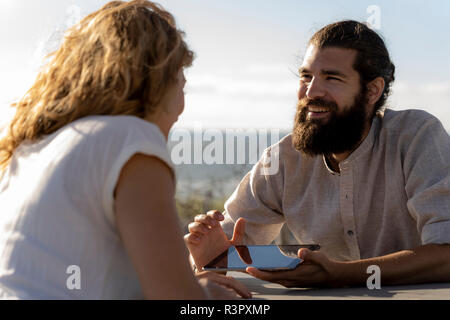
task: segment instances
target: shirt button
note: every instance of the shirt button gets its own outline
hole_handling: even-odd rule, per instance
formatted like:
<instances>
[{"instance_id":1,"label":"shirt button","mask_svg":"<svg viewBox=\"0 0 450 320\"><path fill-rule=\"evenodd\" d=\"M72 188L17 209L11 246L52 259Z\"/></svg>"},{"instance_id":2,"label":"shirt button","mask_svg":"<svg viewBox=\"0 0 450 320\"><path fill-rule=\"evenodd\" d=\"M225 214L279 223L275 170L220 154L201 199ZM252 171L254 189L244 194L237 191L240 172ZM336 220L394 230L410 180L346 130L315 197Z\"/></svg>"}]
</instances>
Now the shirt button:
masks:
<instances>
[{"instance_id":1,"label":"shirt button","mask_svg":"<svg viewBox=\"0 0 450 320\"><path fill-rule=\"evenodd\" d=\"M353 236L354 234L355 233L351 230L348 230L347 233L349 236Z\"/></svg>"}]
</instances>

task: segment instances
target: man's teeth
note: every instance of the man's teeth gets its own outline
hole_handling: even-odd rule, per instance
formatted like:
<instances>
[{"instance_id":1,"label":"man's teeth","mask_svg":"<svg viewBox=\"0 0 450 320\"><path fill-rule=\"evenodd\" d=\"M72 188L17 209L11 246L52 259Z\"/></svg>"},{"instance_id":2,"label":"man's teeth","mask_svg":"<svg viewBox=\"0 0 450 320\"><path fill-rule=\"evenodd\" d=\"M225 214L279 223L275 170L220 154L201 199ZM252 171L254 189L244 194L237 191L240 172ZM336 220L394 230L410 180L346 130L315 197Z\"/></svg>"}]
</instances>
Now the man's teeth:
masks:
<instances>
[{"instance_id":1,"label":"man's teeth","mask_svg":"<svg viewBox=\"0 0 450 320\"><path fill-rule=\"evenodd\" d=\"M308 107L308 111L317 113L322 112L327 112L329 111L325 108L315 107Z\"/></svg>"}]
</instances>

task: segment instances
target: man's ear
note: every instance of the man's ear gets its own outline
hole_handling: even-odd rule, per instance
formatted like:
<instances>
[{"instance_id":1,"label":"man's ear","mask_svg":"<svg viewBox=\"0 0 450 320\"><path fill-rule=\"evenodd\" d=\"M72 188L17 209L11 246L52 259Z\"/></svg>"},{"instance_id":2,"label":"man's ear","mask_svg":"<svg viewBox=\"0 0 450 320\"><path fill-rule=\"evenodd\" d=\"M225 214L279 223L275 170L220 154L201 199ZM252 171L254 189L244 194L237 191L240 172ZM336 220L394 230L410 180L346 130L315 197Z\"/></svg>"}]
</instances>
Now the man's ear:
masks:
<instances>
[{"instance_id":1,"label":"man's ear","mask_svg":"<svg viewBox=\"0 0 450 320\"><path fill-rule=\"evenodd\" d=\"M373 105L377 104L376 103L380 98L384 90L385 85L385 81L382 77L378 77L373 80L367 84L367 100L368 104Z\"/></svg>"}]
</instances>

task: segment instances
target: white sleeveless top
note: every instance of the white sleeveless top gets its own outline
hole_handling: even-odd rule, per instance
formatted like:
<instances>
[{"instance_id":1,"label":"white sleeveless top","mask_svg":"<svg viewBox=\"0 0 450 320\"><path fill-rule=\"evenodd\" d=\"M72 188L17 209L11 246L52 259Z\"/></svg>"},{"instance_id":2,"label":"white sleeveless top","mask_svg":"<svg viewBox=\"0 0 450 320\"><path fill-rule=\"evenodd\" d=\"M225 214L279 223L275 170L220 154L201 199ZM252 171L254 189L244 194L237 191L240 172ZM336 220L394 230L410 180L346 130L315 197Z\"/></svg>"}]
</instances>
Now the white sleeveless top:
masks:
<instances>
[{"instance_id":1,"label":"white sleeveless top","mask_svg":"<svg viewBox=\"0 0 450 320\"><path fill-rule=\"evenodd\" d=\"M156 125L132 116L90 116L78 120L35 143L23 142L15 152L9 166L0 178L0 298L7 299L139 299L143 297L136 273L120 239L115 223L113 194L121 169L134 154L139 153L156 156L173 168L164 136Z\"/></svg>"}]
</instances>

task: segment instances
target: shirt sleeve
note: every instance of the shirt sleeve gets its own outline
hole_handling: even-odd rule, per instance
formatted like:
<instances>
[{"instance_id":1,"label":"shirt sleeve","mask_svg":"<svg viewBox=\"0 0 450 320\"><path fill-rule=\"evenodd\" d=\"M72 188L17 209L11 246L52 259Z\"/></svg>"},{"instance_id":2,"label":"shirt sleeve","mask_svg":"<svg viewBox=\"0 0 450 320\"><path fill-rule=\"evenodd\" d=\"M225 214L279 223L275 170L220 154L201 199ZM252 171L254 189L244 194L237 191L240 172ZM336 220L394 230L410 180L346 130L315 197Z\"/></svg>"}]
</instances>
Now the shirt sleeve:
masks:
<instances>
[{"instance_id":1,"label":"shirt sleeve","mask_svg":"<svg viewBox=\"0 0 450 320\"><path fill-rule=\"evenodd\" d=\"M78 132L82 132L83 137L75 155L70 158L71 165L67 179L70 185L70 191L72 199L77 202L77 206L96 215L100 215L99 218L105 218L111 227L115 228L115 205L114 192L122 169L134 154L142 154L156 157L165 163L175 174L164 136L157 126L144 120L131 116L104 116L85 122L80 123L76 128Z\"/></svg>"},{"instance_id":2,"label":"shirt sleeve","mask_svg":"<svg viewBox=\"0 0 450 320\"><path fill-rule=\"evenodd\" d=\"M438 119L430 116L417 131L410 144L407 150L404 161L405 187L408 198L407 205L409 211L412 216L417 222L417 227L422 239L422 244L431 244L429 243L441 244L450 243L450 140L449 136Z\"/></svg>"},{"instance_id":3,"label":"shirt sleeve","mask_svg":"<svg viewBox=\"0 0 450 320\"><path fill-rule=\"evenodd\" d=\"M120 173L125 164L130 160L132 156L139 153L144 155L156 157L164 162L174 172L172 168L170 159L169 159L167 150L166 150L159 145L150 141L141 141L141 143L137 142L124 148L111 166L105 181L103 199L104 210L107 218L112 225L115 225L114 195L114 191L117 184Z\"/></svg>"},{"instance_id":4,"label":"shirt sleeve","mask_svg":"<svg viewBox=\"0 0 450 320\"><path fill-rule=\"evenodd\" d=\"M222 223L222 227L230 239L232 235L235 221L242 217L247 220L244 240L244 244L270 244L278 235L285 221L282 210L283 170L279 155L279 149L277 145L270 147L265 150L261 158L254 166L250 172L246 174L234 192L225 204L225 219Z\"/></svg>"}]
</instances>

